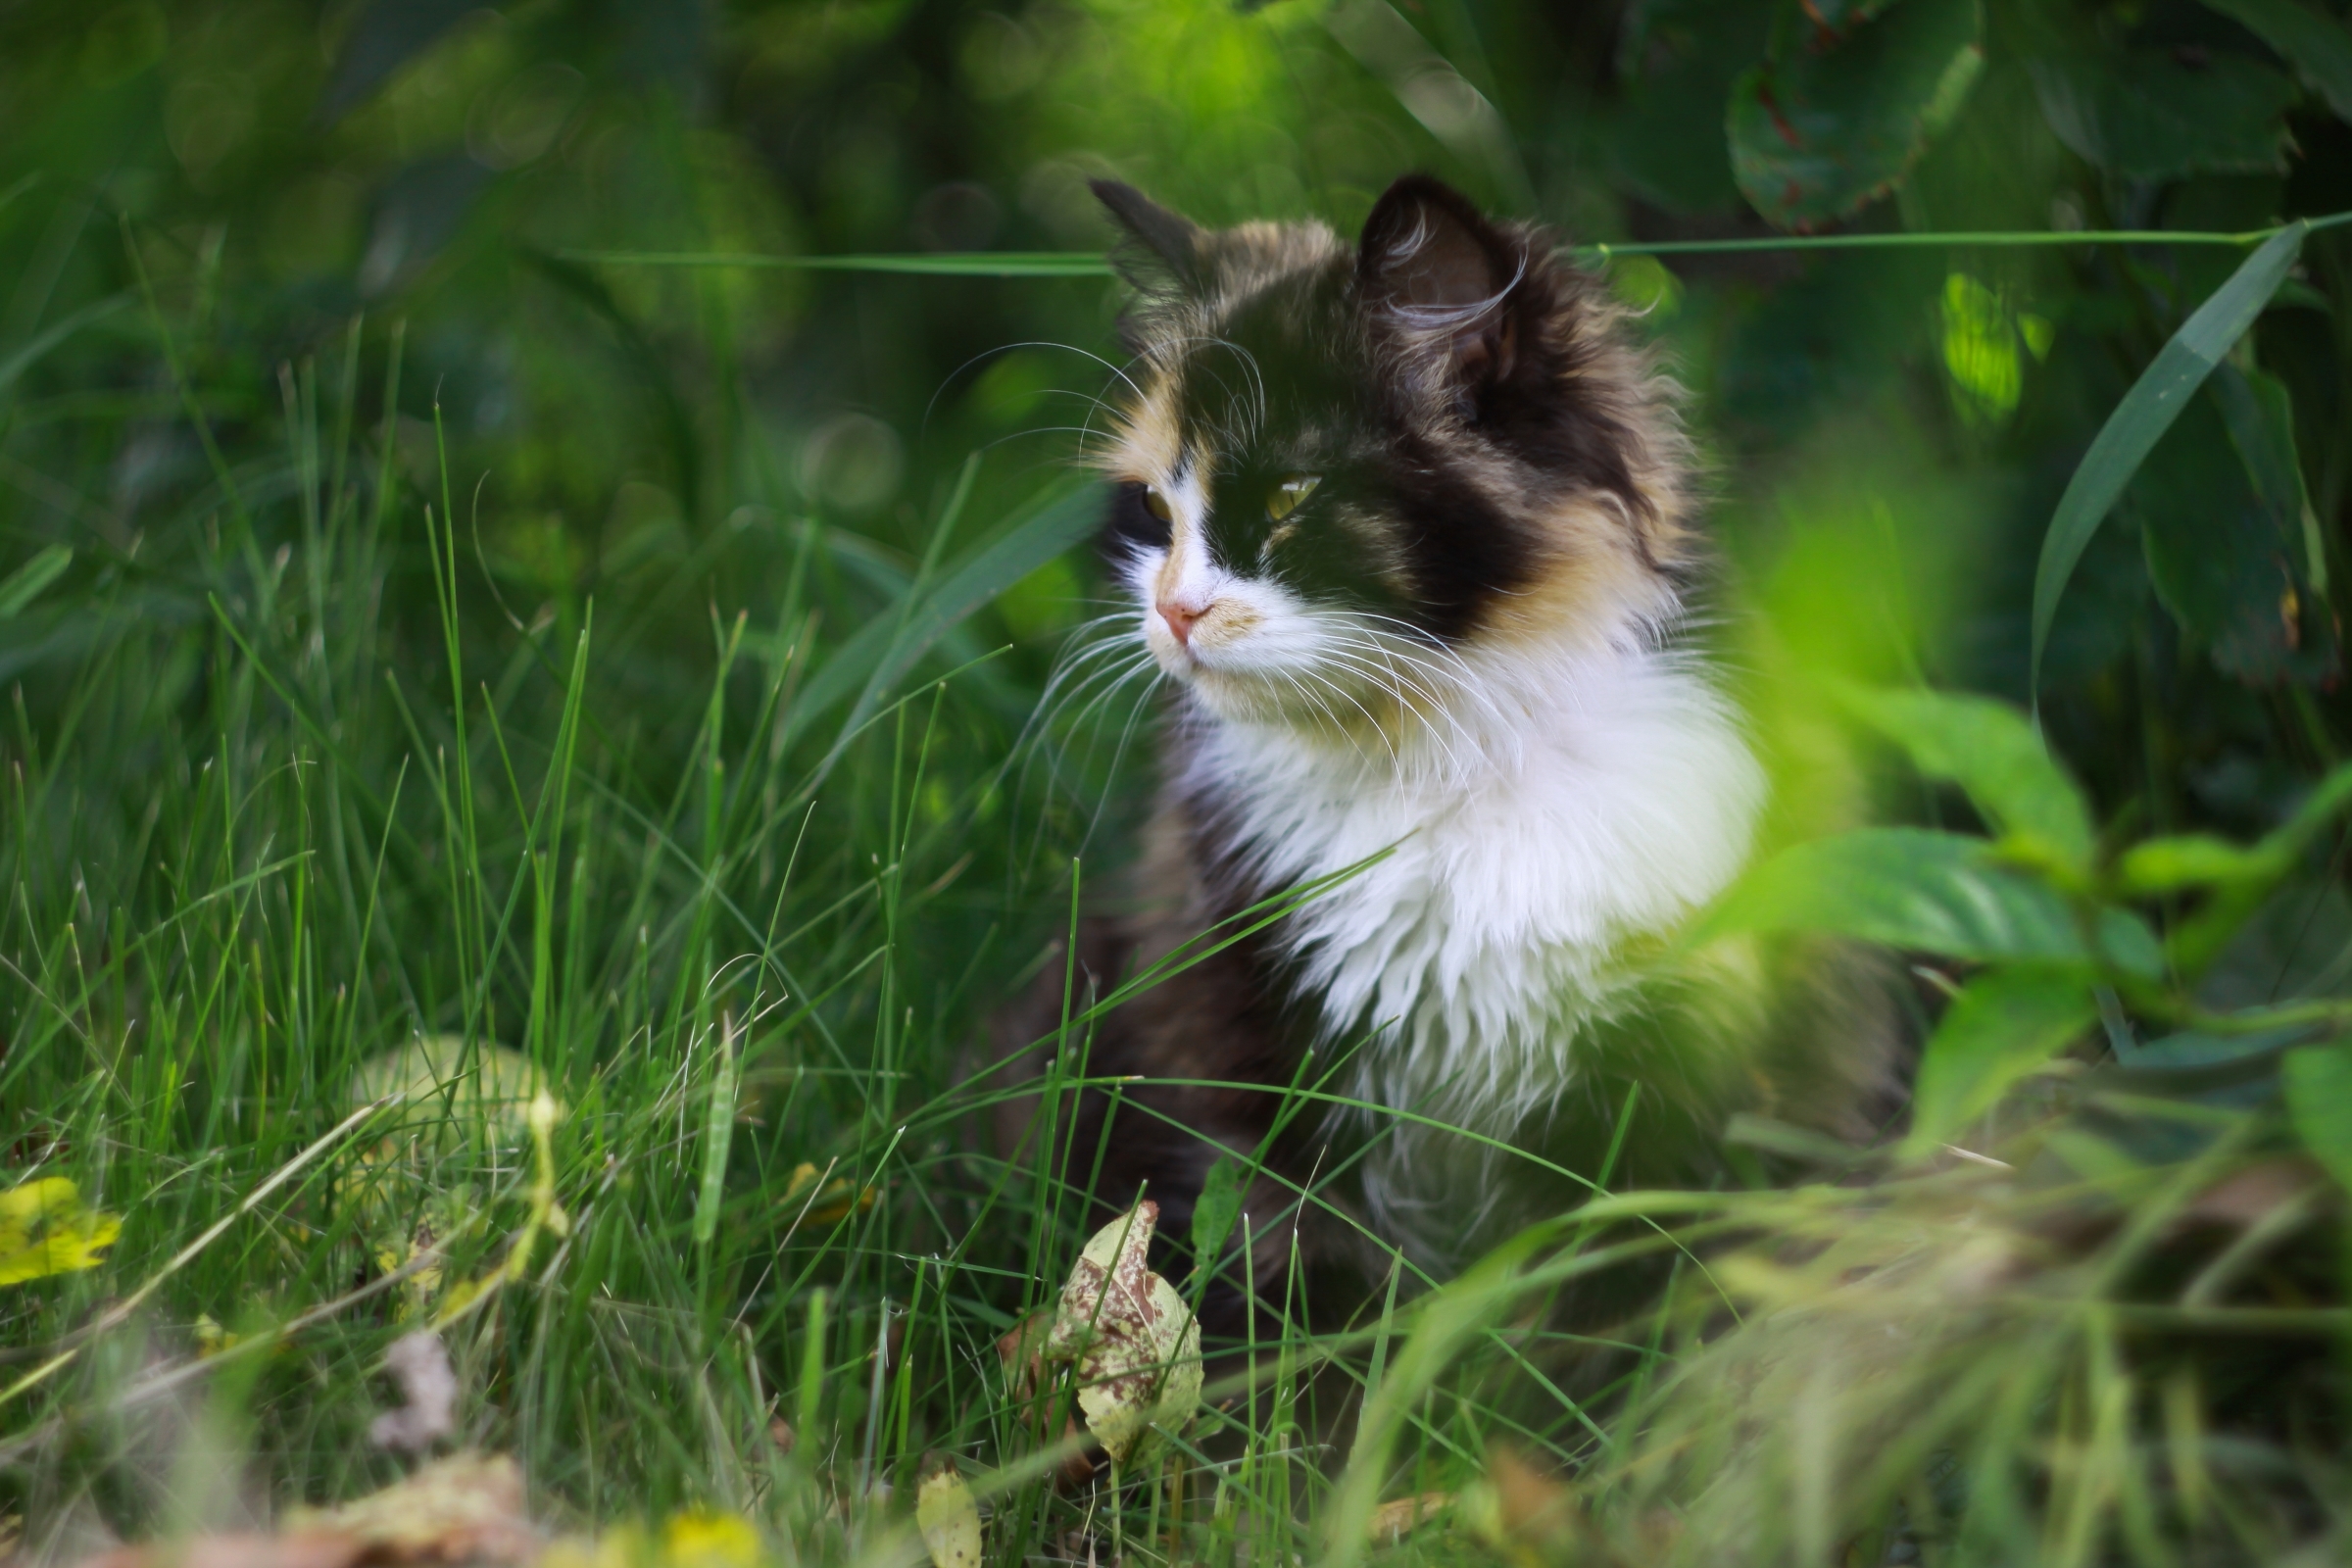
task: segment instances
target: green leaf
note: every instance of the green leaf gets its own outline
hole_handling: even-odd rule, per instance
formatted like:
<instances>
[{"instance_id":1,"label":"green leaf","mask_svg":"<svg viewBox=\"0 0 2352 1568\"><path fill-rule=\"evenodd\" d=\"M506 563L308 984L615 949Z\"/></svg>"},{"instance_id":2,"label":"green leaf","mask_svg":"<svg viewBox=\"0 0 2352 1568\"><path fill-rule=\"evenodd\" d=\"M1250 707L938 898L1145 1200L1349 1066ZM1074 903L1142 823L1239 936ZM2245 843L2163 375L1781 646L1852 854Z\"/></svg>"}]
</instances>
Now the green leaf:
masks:
<instances>
[{"instance_id":1,"label":"green leaf","mask_svg":"<svg viewBox=\"0 0 2352 1568\"><path fill-rule=\"evenodd\" d=\"M2138 50L2108 55L2076 54L2029 61L2028 67L2049 127L2072 151L2111 174L2130 179L2165 180L2196 172L2271 172L2284 170L2288 137L2283 116L2298 95L2292 79L2255 60L2217 53L2192 66L2171 51Z\"/></svg>"},{"instance_id":2,"label":"green leaf","mask_svg":"<svg viewBox=\"0 0 2352 1568\"><path fill-rule=\"evenodd\" d=\"M2316 540L2303 537L2299 526L2307 509L2308 500L2295 441L2291 393L2281 379L2227 362L2218 368L2209 385L2227 425L2230 442L2236 450L2258 498L2283 519L2296 536L2288 547L2290 554L2305 554L2304 572L2324 589L2325 564Z\"/></svg>"},{"instance_id":3,"label":"green leaf","mask_svg":"<svg viewBox=\"0 0 2352 1568\"><path fill-rule=\"evenodd\" d=\"M1772 56L1734 84L1726 122L1733 172L1740 191L1762 216L1783 227L1808 228L1845 217L1893 188L1955 115L1983 68L1982 15L1978 0L1907 0L1839 33L1803 24L1781 28Z\"/></svg>"},{"instance_id":4,"label":"green leaf","mask_svg":"<svg viewBox=\"0 0 2352 1568\"><path fill-rule=\"evenodd\" d=\"M2041 1066L2095 1020L2097 1008L2081 973L2031 967L1990 971L1970 981L1953 1000L1929 1042L1922 1058L1914 1092L1909 1152L1923 1153L1945 1142L1998 1102L2007 1088Z\"/></svg>"},{"instance_id":5,"label":"green leaf","mask_svg":"<svg viewBox=\"0 0 2352 1568\"><path fill-rule=\"evenodd\" d=\"M909 254L797 255L768 253L565 250L554 254L558 261L593 265L699 269L802 270L979 277L1078 277L1114 275L1109 262L1094 252L987 252Z\"/></svg>"},{"instance_id":6,"label":"green leaf","mask_svg":"<svg viewBox=\"0 0 2352 1568\"><path fill-rule=\"evenodd\" d=\"M2287 1054L2281 1073L2290 1120L2307 1147L2347 1189L2352 1189L2352 1044L2338 1043L2303 1048Z\"/></svg>"},{"instance_id":7,"label":"green leaf","mask_svg":"<svg viewBox=\"0 0 2352 1568\"><path fill-rule=\"evenodd\" d=\"M2309 224L2299 221L2274 234L2182 324L2109 416L2070 481L2045 535L2034 580L2029 684L2038 699L2038 674L2056 606L2088 541L2152 448L2187 405L2191 396L2262 311L2298 254Z\"/></svg>"},{"instance_id":8,"label":"green leaf","mask_svg":"<svg viewBox=\"0 0 2352 1568\"><path fill-rule=\"evenodd\" d=\"M74 556L71 548L54 544L42 550L0 582L0 620L12 619L24 610L69 567Z\"/></svg>"},{"instance_id":9,"label":"green leaf","mask_svg":"<svg viewBox=\"0 0 2352 1568\"><path fill-rule=\"evenodd\" d=\"M2145 840L2124 854L2117 866L2120 889L2127 897L2143 897L2173 893L2192 888L2275 876L2278 870L2272 858L2257 848L2238 845L2208 835L2187 835Z\"/></svg>"},{"instance_id":10,"label":"green leaf","mask_svg":"<svg viewBox=\"0 0 2352 1568\"><path fill-rule=\"evenodd\" d=\"M1625 85L1610 123L1610 157L1619 180L1645 198L1673 211L1695 214L1736 211L1740 198L1726 147L1723 110L1736 80L1765 53L1773 12L1751 0L1645 0L1628 8L1620 37L1619 74Z\"/></svg>"},{"instance_id":11,"label":"green leaf","mask_svg":"<svg viewBox=\"0 0 2352 1568\"><path fill-rule=\"evenodd\" d=\"M1239 1216L1245 1183L1241 1164L1221 1153L1206 1172L1193 1211L1190 1237L1200 1269L1213 1269Z\"/></svg>"},{"instance_id":12,"label":"green leaf","mask_svg":"<svg viewBox=\"0 0 2352 1568\"><path fill-rule=\"evenodd\" d=\"M1922 774L1957 783L2000 831L2032 842L2041 852L2073 868L2087 868L2095 845L2092 826L2082 795L2024 716L2006 705L1988 698L1936 692L1851 689L1841 695L1851 711L1899 746Z\"/></svg>"},{"instance_id":13,"label":"green leaf","mask_svg":"<svg viewBox=\"0 0 2352 1568\"><path fill-rule=\"evenodd\" d=\"M2129 492L2151 580L2164 606L2220 669L2250 685L2274 685L2290 678L2314 685L2331 680L2340 666L2331 613L2311 579L2303 527L2303 501L2282 387L2266 375L2259 390L2242 370L2225 363L2147 457ZM2234 397L2237 417L2224 417Z\"/></svg>"},{"instance_id":14,"label":"green leaf","mask_svg":"<svg viewBox=\"0 0 2352 1568\"><path fill-rule=\"evenodd\" d=\"M2182 975L2194 979L2216 963L2263 909L2276 884L2288 875L2301 860L2313 841L2352 801L2352 763L2335 768L2316 784L2289 819L2251 848L2237 875L2213 881L2214 892L2195 912L2176 925L2168 938L2173 966ZM2274 968L2270 981L2274 987L2282 976Z\"/></svg>"},{"instance_id":15,"label":"green leaf","mask_svg":"<svg viewBox=\"0 0 2352 1568\"><path fill-rule=\"evenodd\" d=\"M1700 943L1740 932L1831 931L1891 946L1981 961L2000 958L2085 961L2087 957L2079 929L2063 902L2048 887L1998 863L1985 840L1916 828L1872 828L1801 844L1780 853L1754 869L1693 926L1690 939Z\"/></svg>"},{"instance_id":16,"label":"green leaf","mask_svg":"<svg viewBox=\"0 0 2352 1568\"><path fill-rule=\"evenodd\" d=\"M2352 31L2341 22L2298 0L2205 0L2205 5L2246 26L2295 69L2307 83L2322 94L2338 117L2352 122Z\"/></svg>"}]
</instances>

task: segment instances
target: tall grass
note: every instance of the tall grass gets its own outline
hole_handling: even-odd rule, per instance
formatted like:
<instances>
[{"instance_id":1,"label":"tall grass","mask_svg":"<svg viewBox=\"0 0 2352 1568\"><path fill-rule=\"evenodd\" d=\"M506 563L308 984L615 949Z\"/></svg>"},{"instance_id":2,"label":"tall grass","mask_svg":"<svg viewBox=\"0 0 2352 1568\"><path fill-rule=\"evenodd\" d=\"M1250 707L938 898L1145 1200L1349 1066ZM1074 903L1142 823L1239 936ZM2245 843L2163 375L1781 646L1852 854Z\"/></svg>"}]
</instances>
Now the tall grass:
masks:
<instances>
[{"instance_id":1,"label":"tall grass","mask_svg":"<svg viewBox=\"0 0 2352 1568\"><path fill-rule=\"evenodd\" d=\"M393 1339L428 1323L451 1345L465 1392L460 1444L516 1454L550 1516L587 1525L706 1506L747 1514L798 1560L904 1557L917 1473L956 1461L990 1504L993 1560L1534 1559L2170 1562L2342 1537L2338 1432L2216 1417L2191 1356L2151 1371L2127 1348L2144 1268L2180 1212L2266 1156L2254 1122L2225 1116L2179 1148L2102 1164L2079 1135L2061 1174L2006 1184L1973 1168L1882 1187L1601 1198L1440 1287L1402 1262L1350 1320L1275 1288L1252 1344L1225 1348L1202 1416L1145 1473L1062 1485L1067 1389L1026 1395L995 1348L1056 1291L1087 1230L1086 1152L1039 1140L1006 1164L974 1132L993 1100L986 1013L1038 970L1102 872L1081 857L1132 759L1141 692L1118 664L1077 665L1059 687L976 613L1086 531L1092 498L1055 486L997 518L974 515L976 461L936 501L916 554L768 516L710 537L623 605L554 600L525 618L502 595L462 472L398 426L401 335L354 323L338 354L284 369L278 406L217 433L213 400L165 358L205 467L168 527L78 559L14 612L13 666L72 676L14 694L0 884L1 1101L14 1181L61 1174L124 1226L105 1263L0 1292L0 1492L35 1560L68 1560L104 1533L188 1532L368 1491L405 1466L366 1441ZM1591 1341L1553 1333L1543 1302L1581 1276L1638 1256L1669 1260L1664 1304ZM709 616L704 650L664 644L661 609L722 574L762 613ZM1049 1106L1083 1086L1090 1005L1072 998L1038 1091ZM1436 1494L1441 1528L1383 1529L1383 1500ZM2221 1326L2324 1346L2341 1314L2308 1319ZM2189 1334L2228 1306L2225 1280L2156 1328ZM1750 1132L1829 1179L1857 1157Z\"/></svg>"}]
</instances>

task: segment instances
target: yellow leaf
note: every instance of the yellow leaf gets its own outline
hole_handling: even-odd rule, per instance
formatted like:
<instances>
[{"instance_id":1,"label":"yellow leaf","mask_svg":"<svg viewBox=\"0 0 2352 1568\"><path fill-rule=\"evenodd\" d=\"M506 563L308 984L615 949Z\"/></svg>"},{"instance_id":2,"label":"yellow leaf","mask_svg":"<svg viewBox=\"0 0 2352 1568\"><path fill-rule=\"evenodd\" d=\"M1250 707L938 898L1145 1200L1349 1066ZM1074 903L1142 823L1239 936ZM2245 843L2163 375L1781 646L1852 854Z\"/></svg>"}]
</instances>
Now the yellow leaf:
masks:
<instances>
[{"instance_id":1,"label":"yellow leaf","mask_svg":"<svg viewBox=\"0 0 2352 1568\"><path fill-rule=\"evenodd\" d=\"M673 1513L665 1523L663 1534L663 1561L670 1568L757 1568L761 1560L761 1545L756 1529L746 1520L736 1515L710 1511Z\"/></svg>"},{"instance_id":2,"label":"yellow leaf","mask_svg":"<svg viewBox=\"0 0 2352 1568\"><path fill-rule=\"evenodd\" d=\"M856 1188L847 1178L837 1178L824 1184L811 1200L809 1193L818 1183L822 1172L813 1163L802 1162L796 1166L781 1201L782 1206L798 1216L805 1205L807 1219L813 1224L836 1224L854 1213L865 1213L875 1202L875 1191L870 1187Z\"/></svg>"},{"instance_id":3,"label":"yellow leaf","mask_svg":"<svg viewBox=\"0 0 2352 1568\"><path fill-rule=\"evenodd\" d=\"M116 1216L82 1207L74 1182L54 1176L24 1183L0 1195L0 1285L18 1284L33 1279L93 1268L103 1260L99 1254L120 1236L121 1220Z\"/></svg>"},{"instance_id":4,"label":"yellow leaf","mask_svg":"<svg viewBox=\"0 0 2352 1568\"><path fill-rule=\"evenodd\" d=\"M935 1568L977 1568L982 1559L981 1525L976 1502L958 1473L951 1464L923 1481L918 1491L916 1517L919 1531Z\"/></svg>"}]
</instances>

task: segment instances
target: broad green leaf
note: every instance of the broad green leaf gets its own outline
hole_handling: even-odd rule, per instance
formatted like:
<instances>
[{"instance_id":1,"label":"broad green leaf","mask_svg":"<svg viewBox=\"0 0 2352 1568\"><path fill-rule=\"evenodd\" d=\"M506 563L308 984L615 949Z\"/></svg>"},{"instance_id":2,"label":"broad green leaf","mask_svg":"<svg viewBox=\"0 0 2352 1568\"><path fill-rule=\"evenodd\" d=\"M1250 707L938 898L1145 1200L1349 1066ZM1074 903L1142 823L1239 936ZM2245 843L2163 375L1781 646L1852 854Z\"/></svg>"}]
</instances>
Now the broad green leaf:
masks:
<instances>
[{"instance_id":1,"label":"broad green leaf","mask_svg":"<svg viewBox=\"0 0 2352 1568\"><path fill-rule=\"evenodd\" d=\"M2185 835L2146 840L2126 852L2116 866L2120 892L2129 897L2146 897L2212 885L2276 875L2274 861L2258 848L2238 845L2208 835Z\"/></svg>"},{"instance_id":2,"label":"broad green leaf","mask_svg":"<svg viewBox=\"0 0 2352 1568\"><path fill-rule=\"evenodd\" d=\"M2198 981L2195 997L2202 1007L2215 1012L2237 1012L2324 995L2343 995L2352 979L2352 903L2333 879L2307 872L2277 883L2251 911Z\"/></svg>"},{"instance_id":3,"label":"broad green leaf","mask_svg":"<svg viewBox=\"0 0 2352 1568\"><path fill-rule=\"evenodd\" d=\"M2297 71L2307 83L2320 92L2339 118L2352 122L2352 32L2342 21L2299 0L2205 0L2206 6L2245 25Z\"/></svg>"},{"instance_id":4,"label":"broad green leaf","mask_svg":"<svg viewBox=\"0 0 2352 1568\"><path fill-rule=\"evenodd\" d=\"M2225 363L2147 456L2129 492L2151 580L2167 610L2220 669L2250 685L2271 686L2289 679L2315 684L2330 680L2340 665L2330 612L2310 577L2291 430L2274 422L2289 416L2278 404L2284 390L2265 375L2259 388L2238 368ZM2227 420L2223 409L2233 401L2238 416Z\"/></svg>"},{"instance_id":5,"label":"broad green leaf","mask_svg":"<svg viewBox=\"0 0 2352 1568\"><path fill-rule=\"evenodd\" d=\"M2030 686L2038 696L2038 672L2057 604L2088 541L2152 448L2188 403L2190 397L2262 311L2298 254L2309 224L2299 221L2271 236L2178 330L2109 416L2068 484L2045 535L2035 574L2031 634Z\"/></svg>"},{"instance_id":6,"label":"broad green leaf","mask_svg":"<svg viewBox=\"0 0 2352 1568\"><path fill-rule=\"evenodd\" d=\"M2263 371L2225 362L2215 372L2208 389L2221 411L2231 446L2236 450L2257 496L2298 534L2288 548L2306 577L2325 589L2326 566L2315 527L2300 529L2308 511L2308 499L2294 434L2295 425L2291 393L2283 381Z\"/></svg>"},{"instance_id":7,"label":"broad green leaf","mask_svg":"<svg viewBox=\"0 0 2352 1568\"><path fill-rule=\"evenodd\" d=\"M2283 170L2288 137L2283 116L2298 94L2291 79L2255 60L2220 53L2193 65L2167 50L2148 49L2111 54L2067 54L2027 63L2045 118L2058 138L2081 157L2119 177L2159 181L2195 172L2266 172Z\"/></svg>"},{"instance_id":8,"label":"broad green leaf","mask_svg":"<svg viewBox=\"0 0 2352 1568\"><path fill-rule=\"evenodd\" d=\"M2352 1043L2340 1042L2292 1051L2282 1062L2282 1078L2290 1120L2307 1147L2347 1189L2352 1189Z\"/></svg>"},{"instance_id":9,"label":"broad green leaf","mask_svg":"<svg viewBox=\"0 0 2352 1568\"><path fill-rule=\"evenodd\" d=\"M1907 0L1836 34L1801 25L1782 28L1772 56L1734 84L1726 125L1733 171L1741 194L1768 220L1783 227L1807 228L1842 218L1893 188L1956 114L1983 68L1982 14L1978 0Z\"/></svg>"},{"instance_id":10,"label":"broad green leaf","mask_svg":"<svg viewBox=\"0 0 2352 1568\"><path fill-rule=\"evenodd\" d=\"M2010 1086L2041 1066L2095 1020L2096 1006L2082 976L2077 971L2027 967L1992 970L1970 981L1952 1001L1923 1054L1914 1092L1909 1149L1919 1154L1944 1143L1995 1103Z\"/></svg>"},{"instance_id":11,"label":"broad green leaf","mask_svg":"<svg viewBox=\"0 0 2352 1568\"><path fill-rule=\"evenodd\" d=\"M1998 863L1986 842L1975 837L1912 828L1871 828L1797 845L1772 858L1749 873L1692 928L1691 941L1702 942L1740 932L1831 931L1891 946L1976 960L2012 959L2082 961L2087 957L2078 929L2065 904L2046 886Z\"/></svg>"},{"instance_id":12,"label":"broad green leaf","mask_svg":"<svg viewBox=\"0 0 2352 1568\"><path fill-rule=\"evenodd\" d=\"M45 548L0 582L0 620L11 619L21 613L59 576L70 566L74 558L74 550L62 545L54 545Z\"/></svg>"},{"instance_id":13,"label":"broad green leaf","mask_svg":"<svg viewBox=\"0 0 2352 1568\"><path fill-rule=\"evenodd\" d=\"M2344 764L2321 778L2288 820L2250 849L2240 874L2212 882L2214 892L2190 916L2173 928L2168 944L2175 971L2192 979L2204 974L2262 923L2268 907L2296 896L2292 888L2274 895L2274 887L2299 864L2317 835L2330 825L2352 800L2352 764ZM2272 985L2280 977L2274 971Z\"/></svg>"},{"instance_id":14,"label":"broad green leaf","mask_svg":"<svg viewBox=\"0 0 2352 1568\"><path fill-rule=\"evenodd\" d=\"M1843 695L1848 709L1900 747L1920 773L1958 784L1998 830L2032 842L2043 853L2074 868L2087 868L2094 847L2093 828L2082 793L2024 716L2004 704L1983 697L1928 691L1880 691L1853 688Z\"/></svg>"},{"instance_id":15,"label":"broad green leaf","mask_svg":"<svg viewBox=\"0 0 2352 1568\"><path fill-rule=\"evenodd\" d=\"M1629 7L1620 33L1619 74L1624 85L1609 126L1611 163L1625 185L1671 211L1714 214L1736 210L1740 196L1731 171L1723 112L1735 80L1765 54L1773 10L1749 0L1650 0Z\"/></svg>"},{"instance_id":16,"label":"broad green leaf","mask_svg":"<svg viewBox=\"0 0 2352 1568\"><path fill-rule=\"evenodd\" d=\"M2132 1069L2194 1070L2244 1062L2310 1037L2315 1032L2308 1026L2290 1026L2236 1035L2223 1035L2200 1031L2180 1031L2132 1048L2118 1042L2117 1053L2120 1061Z\"/></svg>"},{"instance_id":17,"label":"broad green leaf","mask_svg":"<svg viewBox=\"0 0 2352 1568\"><path fill-rule=\"evenodd\" d=\"M1224 1246L1240 1213L1245 1183L1242 1166L1229 1156L1220 1154L1206 1172L1193 1211L1190 1238L1200 1268L1212 1269L1222 1254Z\"/></svg>"}]
</instances>

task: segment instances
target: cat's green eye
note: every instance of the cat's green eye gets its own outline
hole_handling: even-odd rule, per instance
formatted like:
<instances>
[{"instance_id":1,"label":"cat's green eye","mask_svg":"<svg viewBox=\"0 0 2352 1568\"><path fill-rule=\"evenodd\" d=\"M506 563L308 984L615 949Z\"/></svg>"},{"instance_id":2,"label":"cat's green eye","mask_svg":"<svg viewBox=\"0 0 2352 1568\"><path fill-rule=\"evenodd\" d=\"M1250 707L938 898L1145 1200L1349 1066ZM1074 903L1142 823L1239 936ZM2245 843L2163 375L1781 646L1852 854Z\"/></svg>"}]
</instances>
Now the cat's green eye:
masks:
<instances>
[{"instance_id":1,"label":"cat's green eye","mask_svg":"<svg viewBox=\"0 0 2352 1568\"><path fill-rule=\"evenodd\" d=\"M1268 497L1266 507L1268 518L1278 522L1290 514L1310 496L1319 484L1319 475L1294 475L1279 482Z\"/></svg>"},{"instance_id":2,"label":"cat's green eye","mask_svg":"<svg viewBox=\"0 0 2352 1568\"><path fill-rule=\"evenodd\" d=\"M1162 523L1172 523L1173 518L1172 510L1166 496L1155 486L1146 486L1144 494L1144 505L1151 515Z\"/></svg>"}]
</instances>

